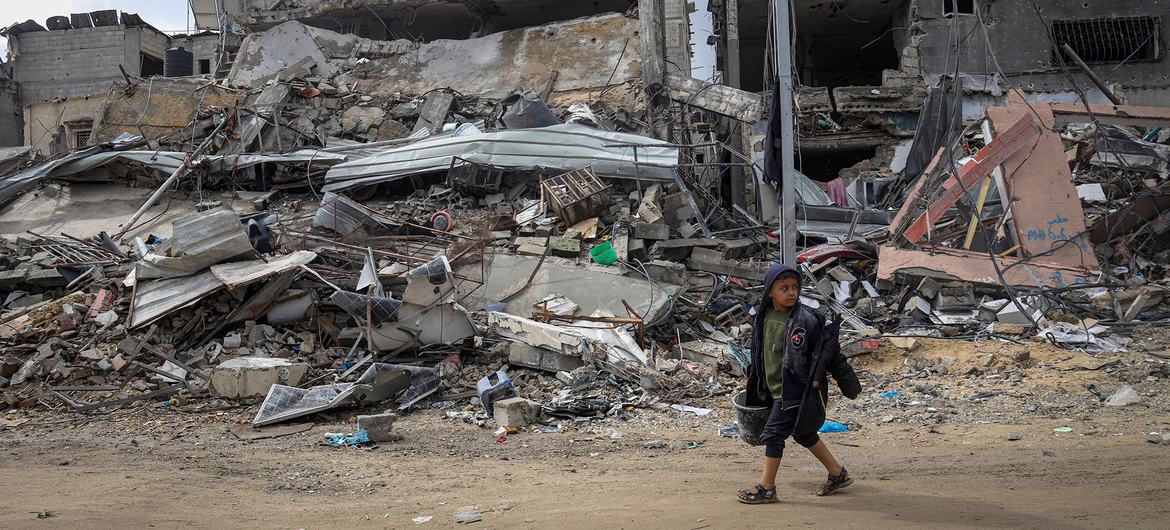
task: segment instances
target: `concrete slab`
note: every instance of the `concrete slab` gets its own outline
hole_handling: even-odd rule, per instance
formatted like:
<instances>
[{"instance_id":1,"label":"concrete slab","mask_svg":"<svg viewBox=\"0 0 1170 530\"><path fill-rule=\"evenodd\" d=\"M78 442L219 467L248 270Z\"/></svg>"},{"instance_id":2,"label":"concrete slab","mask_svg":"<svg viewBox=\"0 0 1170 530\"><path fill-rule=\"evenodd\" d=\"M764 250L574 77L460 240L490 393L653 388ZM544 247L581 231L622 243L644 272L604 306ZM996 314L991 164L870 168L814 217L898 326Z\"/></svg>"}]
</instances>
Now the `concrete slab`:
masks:
<instances>
[{"instance_id":1,"label":"concrete slab","mask_svg":"<svg viewBox=\"0 0 1170 530\"><path fill-rule=\"evenodd\" d=\"M587 314L602 306L619 315L624 315L621 299L627 301L644 319L653 320L669 305L668 294L675 297L681 290L681 286L658 282L655 288L644 278L622 276L620 267L608 267L604 271L567 264L560 258L548 258L537 272L528 288L505 305L505 312L519 316L530 316L536 303L550 295L561 294L580 305L583 313ZM486 280L482 278L480 264L473 264L459 268L457 272L460 276L484 282L483 287L464 281L459 288L459 297L467 295L462 303L471 310L482 309L485 303L497 301L525 284L540 258L502 254L492 257Z\"/></svg>"},{"instance_id":2,"label":"concrete slab","mask_svg":"<svg viewBox=\"0 0 1170 530\"><path fill-rule=\"evenodd\" d=\"M0 237L14 239L19 236L28 237L27 231L56 235L63 232L81 238L96 236L103 230L112 233L136 211L153 192L153 188L131 188L116 184L99 184L74 183L70 184L51 184L37 191L26 193L0 209ZM194 211L195 200L187 201L178 197L168 205L166 201L161 201L142 216L148 223L127 234L127 238L156 234L169 239L172 235L172 222L180 216ZM237 212L251 212L251 201L233 200L230 193L205 193L206 200L219 200Z\"/></svg>"}]
</instances>

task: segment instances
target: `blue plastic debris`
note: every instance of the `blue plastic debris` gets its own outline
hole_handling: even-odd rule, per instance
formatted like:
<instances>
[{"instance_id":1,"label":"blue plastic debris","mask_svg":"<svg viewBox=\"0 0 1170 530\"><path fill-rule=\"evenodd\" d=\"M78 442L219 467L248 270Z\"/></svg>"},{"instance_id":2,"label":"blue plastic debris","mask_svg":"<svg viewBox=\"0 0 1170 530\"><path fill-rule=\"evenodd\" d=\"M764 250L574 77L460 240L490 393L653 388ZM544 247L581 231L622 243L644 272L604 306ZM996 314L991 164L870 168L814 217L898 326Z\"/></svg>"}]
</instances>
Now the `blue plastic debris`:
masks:
<instances>
[{"instance_id":1,"label":"blue plastic debris","mask_svg":"<svg viewBox=\"0 0 1170 530\"><path fill-rule=\"evenodd\" d=\"M360 428L352 435L337 433L326 433L325 436L330 444L336 446L356 446L371 443L366 429Z\"/></svg>"},{"instance_id":2,"label":"blue plastic debris","mask_svg":"<svg viewBox=\"0 0 1170 530\"><path fill-rule=\"evenodd\" d=\"M900 392L895 390L891 390L881 394L880 397L885 399L889 399L901 396Z\"/></svg>"},{"instance_id":3,"label":"blue plastic debris","mask_svg":"<svg viewBox=\"0 0 1170 530\"><path fill-rule=\"evenodd\" d=\"M741 434L740 426L737 424L727 426L719 428L718 434L720 437L729 438L740 438Z\"/></svg>"},{"instance_id":4,"label":"blue plastic debris","mask_svg":"<svg viewBox=\"0 0 1170 530\"><path fill-rule=\"evenodd\" d=\"M734 360L738 362L743 369L746 370L750 367L751 361L751 355L749 350L734 342L730 342L729 345L729 352Z\"/></svg>"},{"instance_id":5,"label":"blue plastic debris","mask_svg":"<svg viewBox=\"0 0 1170 530\"><path fill-rule=\"evenodd\" d=\"M818 432L823 433L828 433L849 432L849 428L847 425L830 420L825 420L824 424L821 427Z\"/></svg>"}]
</instances>

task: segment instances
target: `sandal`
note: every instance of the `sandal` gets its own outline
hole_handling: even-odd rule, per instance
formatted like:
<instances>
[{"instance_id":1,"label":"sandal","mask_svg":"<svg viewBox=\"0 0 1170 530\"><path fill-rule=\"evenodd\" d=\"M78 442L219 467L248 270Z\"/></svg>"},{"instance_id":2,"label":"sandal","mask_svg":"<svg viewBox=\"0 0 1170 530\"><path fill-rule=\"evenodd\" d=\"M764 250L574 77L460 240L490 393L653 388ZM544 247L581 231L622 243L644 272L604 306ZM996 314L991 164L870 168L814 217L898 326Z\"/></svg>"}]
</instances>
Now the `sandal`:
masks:
<instances>
[{"instance_id":1,"label":"sandal","mask_svg":"<svg viewBox=\"0 0 1170 530\"><path fill-rule=\"evenodd\" d=\"M852 484L854 480L848 474L845 468L842 467L841 471L837 476L829 475L827 481L818 488L816 492L816 496L826 496L831 495Z\"/></svg>"},{"instance_id":2,"label":"sandal","mask_svg":"<svg viewBox=\"0 0 1170 530\"><path fill-rule=\"evenodd\" d=\"M737 492L737 498L741 503L748 504L763 504L780 502L776 496L776 488L767 489L758 483L754 489L745 489Z\"/></svg>"}]
</instances>

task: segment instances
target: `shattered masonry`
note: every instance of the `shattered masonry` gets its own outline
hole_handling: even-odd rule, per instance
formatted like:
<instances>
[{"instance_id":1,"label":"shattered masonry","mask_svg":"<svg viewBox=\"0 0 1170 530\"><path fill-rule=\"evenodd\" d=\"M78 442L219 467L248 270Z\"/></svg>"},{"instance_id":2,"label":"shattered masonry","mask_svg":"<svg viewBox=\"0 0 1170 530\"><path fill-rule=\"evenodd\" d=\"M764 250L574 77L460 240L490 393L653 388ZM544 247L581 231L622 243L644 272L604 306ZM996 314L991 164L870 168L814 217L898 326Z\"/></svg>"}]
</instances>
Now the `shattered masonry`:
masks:
<instances>
[{"instance_id":1,"label":"shattered masonry","mask_svg":"<svg viewBox=\"0 0 1170 530\"><path fill-rule=\"evenodd\" d=\"M918 340L942 338L1003 346L1031 340L1083 355L1125 356L1170 317L1170 94L1159 34L1165 0L1133 8L1038 0L1039 15L1019 2L794 2L795 130L784 130L769 57L768 1L710 0L715 32L708 44L692 42L689 3L679 0L532 1L370 0L274 2L219 14L211 0L190 2L198 32L169 37L133 14L109 10L14 23L3 30L10 51L0 70L0 386L9 407L89 415L169 400L246 408L254 437L281 423L319 421L327 412L363 410L356 432L329 437L337 444L391 443L397 416L433 407L452 420L500 427L501 443L521 428L552 432L651 410L711 413L683 402L724 402L741 386L764 273L780 256L780 189L793 185L803 303L834 318L850 358L913 349ZM924 363L899 380L944 376L953 362ZM713 76L695 69L701 47L715 48ZM778 150L783 135L795 135L796 153ZM966 378L1007 362L992 356ZM790 175L776 169L785 156L797 161Z\"/></svg>"}]
</instances>

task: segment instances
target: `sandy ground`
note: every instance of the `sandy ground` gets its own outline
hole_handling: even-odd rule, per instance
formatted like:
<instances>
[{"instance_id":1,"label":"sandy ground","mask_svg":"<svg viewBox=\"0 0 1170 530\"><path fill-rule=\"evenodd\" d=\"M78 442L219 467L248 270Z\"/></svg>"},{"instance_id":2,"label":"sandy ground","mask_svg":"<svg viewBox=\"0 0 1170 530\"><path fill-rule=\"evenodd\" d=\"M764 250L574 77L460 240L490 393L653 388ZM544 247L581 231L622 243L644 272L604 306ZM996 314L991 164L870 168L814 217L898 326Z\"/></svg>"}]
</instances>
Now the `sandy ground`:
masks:
<instances>
[{"instance_id":1,"label":"sandy ground","mask_svg":"<svg viewBox=\"0 0 1170 530\"><path fill-rule=\"evenodd\" d=\"M178 414L155 405L96 418L80 425L46 418L0 432L0 474L8 479L0 513L0 528L94 528L129 527L392 528L415 527L414 517L434 516L417 527L453 527L453 513L467 506L479 507L482 528L729 528L824 527L847 528L1167 528L1170 507L1166 477L1170 471L1170 446L1148 444L1142 431L1165 419L1165 414L1139 407L1112 411L1108 421L1044 419L1029 425L941 425L929 428L878 424L850 433L824 435L858 481L835 497L819 498L811 494L825 473L807 451L791 445L779 478L781 504L749 507L734 501L734 491L757 480L760 450L735 439L719 438L712 426L729 420L729 411L719 410L709 418L690 420L694 427L668 430L654 429L648 415L681 415L675 411L639 413L646 416L599 432L521 433L499 443L489 430L443 418L441 411L424 411L405 417L395 427L406 439L365 450L320 446L325 431L352 425L347 414L299 435L248 442L237 440L227 429L245 417L234 412ZM664 439L669 448L645 449L647 439ZM1053 433L1054 426L1072 425L1073 433ZM1023 434L1021 441L1006 441L1008 431ZM605 433L614 429L623 434L616 442Z\"/></svg>"}]
</instances>

